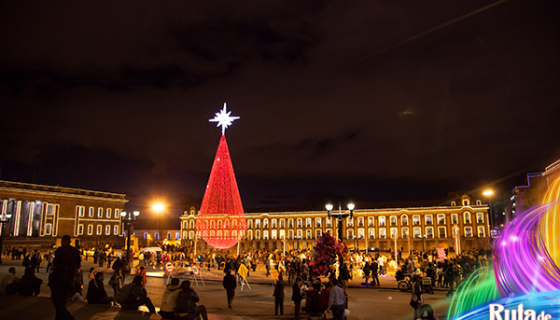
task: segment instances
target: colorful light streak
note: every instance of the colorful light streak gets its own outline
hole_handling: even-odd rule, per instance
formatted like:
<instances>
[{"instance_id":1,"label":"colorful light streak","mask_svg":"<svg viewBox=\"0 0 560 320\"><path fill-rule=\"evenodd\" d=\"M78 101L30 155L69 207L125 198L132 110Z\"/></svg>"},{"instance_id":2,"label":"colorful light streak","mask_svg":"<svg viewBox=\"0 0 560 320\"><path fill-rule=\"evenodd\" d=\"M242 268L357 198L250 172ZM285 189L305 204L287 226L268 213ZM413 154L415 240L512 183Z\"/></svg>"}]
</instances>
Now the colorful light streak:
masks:
<instances>
[{"instance_id":1,"label":"colorful light streak","mask_svg":"<svg viewBox=\"0 0 560 320\"><path fill-rule=\"evenodd\" d=\"M547 212L547 206L540 206L522 213L504 229L501 241L496 243L494 250L494 268L499 290L502 296L514 296L556 290L560 289L560 271L546 250L540 228L541 219Z\"/></svg>"},{"instance_id":2,"label":"colorful light streak","mask_svg":"<svg viewBox=\"0 0 560 320\"><path fill-rule=\"evenodd\" d=\"M493 271L487 268L479 268L465 281L463 281L456 291L452 298L449 309L447 319L454 319L480 306L485 305L500 298L500 295L497 288L495 276Z\"/></svg>"},{"instance_id":3,"label":"colorful light streak","mask_svg":"<svg viewBox=\"0 0 560 320\"><path fill-rule=\"evenodd\" d=\"M557 266L560 266L560 205L557 200L560 199L560 178L557 178L551 183L543 200L543 204L548 206L546 215L543 218L541 222L541 230L544 237L544 243L547 249L547 250Z\"/></svg>"}]
</instances>

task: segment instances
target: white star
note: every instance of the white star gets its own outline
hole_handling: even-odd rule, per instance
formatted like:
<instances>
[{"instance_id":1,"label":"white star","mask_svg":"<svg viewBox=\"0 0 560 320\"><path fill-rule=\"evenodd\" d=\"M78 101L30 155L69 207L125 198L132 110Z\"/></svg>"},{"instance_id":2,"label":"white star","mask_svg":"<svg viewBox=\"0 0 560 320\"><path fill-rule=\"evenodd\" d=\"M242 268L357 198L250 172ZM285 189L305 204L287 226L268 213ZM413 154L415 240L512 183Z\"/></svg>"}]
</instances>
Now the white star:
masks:
<instances>
[{"instance_id":1,"label":"white star","mask_svg":"<svg viewBox=\"0 0 560 320\"><path fill-rule=\"evenodd\" d=\"M226 103L224 103L224 107L223 108L220 112L216 113L214 118L209 120L209 122L218 122L217 127L222 125L222 135L225 135L225 129L232 124L233 121L239 119L239 117L232 117L230 116L231 112L227 112Z\"/></svg>"}]
</instances>

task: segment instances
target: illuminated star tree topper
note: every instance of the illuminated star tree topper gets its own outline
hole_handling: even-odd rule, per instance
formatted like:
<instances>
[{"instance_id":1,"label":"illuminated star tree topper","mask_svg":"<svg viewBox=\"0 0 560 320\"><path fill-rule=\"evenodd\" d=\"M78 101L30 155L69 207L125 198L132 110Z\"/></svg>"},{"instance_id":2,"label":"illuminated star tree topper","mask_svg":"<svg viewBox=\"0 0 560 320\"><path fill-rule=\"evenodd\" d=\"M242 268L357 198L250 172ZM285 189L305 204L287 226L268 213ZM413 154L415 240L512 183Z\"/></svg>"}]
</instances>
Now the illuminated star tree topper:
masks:
<instances>
[{"instance_id":1,"label":"illuminated star tree topper","mask_svg":"<svg viewBox=\"0 0 560 320\"><path fill-rule=\"evenodd\" d=\"M222 128L222 135L225 135L225 129L232 124L233 121L239 119L239 117L230 117L231 111L227 113L227 109L226 104L225 102L223 108L220 112L216 113L214 118L209 120L209 122L218 122L216 127L221 126Z\"/></svg>"}]
</instances>

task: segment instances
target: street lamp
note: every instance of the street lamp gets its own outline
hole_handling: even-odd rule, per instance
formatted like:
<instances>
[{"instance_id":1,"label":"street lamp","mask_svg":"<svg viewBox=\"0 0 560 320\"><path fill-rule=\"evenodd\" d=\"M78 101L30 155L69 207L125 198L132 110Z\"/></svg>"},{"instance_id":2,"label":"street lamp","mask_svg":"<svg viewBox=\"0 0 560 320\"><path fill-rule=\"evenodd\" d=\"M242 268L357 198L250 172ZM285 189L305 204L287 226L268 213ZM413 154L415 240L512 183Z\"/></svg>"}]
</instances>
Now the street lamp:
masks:
<instances>
[{"instance_id":1,"label":"street lamp","mask_svg":"<svg viewBox=\"0 0 560 320\"><path fill-rule=\"evenodd\" d=\"M455 240L455 244L456 248L455 247L456 255L458 255L460 254L460 237L459 228L456 223L453 227Z\"/></svg>"},{"instance_id":2,"label":"street lamp","mask_svg":"<svg viewBox=\"0 0 560 320\"><path fill-rule=\"evenodd\" d=\"M130 246L132 229L132 225L139 215L141 213L138 211L129 212L121 211L121 216L123 223L127 223L127 249L126 251L127 253L125 258L127 263L126 264L128 268L129 273L131 268L130 262L131 264L130 257Z\"/></svg>"},{"instance_id":3,"label":"street lamp","mask_svg":"<svg viewBox=\"0 0 560 320\"><path fill-rule=\"evenodd\" d=\"M493 217L492 198L492 197L494 193L492 189L488 189L483 192L484 197L485 196L488 197L489 200L490 212L489 211L490 219L489 218L490 225L489 232L490 244L492 244L492 232L494 228Z\"/></svg>"},{"instance_id":4,"label":"street lamp","mask_svg":"<svg viewBox=\"0 0 560 320\"><path fill-rule=\"evenodd\" d=\"M152 204L152 211L156 213L157 214L156 219L156 226L158 230L158 234L159 232L159 213L163 213L161 212L165 211L165 206L163 203L159 202Z\"/></svg>"},{"instance_id":5,"label":"street lamp","mask_svg":"<svg viewBox=\"0 0 560 320\"><path fill-rule=\"evenodd\" d=\"M11 218L11 214L5 214L0 217L1 228L0 231L1 232L0 239L0 263L2 263L3 243L4 229L4 225L8 223L10 218Z\"/></svg>"},{"instance_id":6,"label":"street lamp","mask_svg":"<svg viewBox=\"0 0 560 320\"><path fill-rule=\"evenodd\" d=\"M333 215L338 218L337 219L338 225L338 237L340 241L343 241L343 219L348 217L352 218L353 216L353 212L355 208L355 206L352 202L347 205L349 212L348 214L343 214L339 203L339 213ZM328 218L331 218L333 206L331 203L326 204L326 206L328 213Z\"/></svg>"}]
</instances>

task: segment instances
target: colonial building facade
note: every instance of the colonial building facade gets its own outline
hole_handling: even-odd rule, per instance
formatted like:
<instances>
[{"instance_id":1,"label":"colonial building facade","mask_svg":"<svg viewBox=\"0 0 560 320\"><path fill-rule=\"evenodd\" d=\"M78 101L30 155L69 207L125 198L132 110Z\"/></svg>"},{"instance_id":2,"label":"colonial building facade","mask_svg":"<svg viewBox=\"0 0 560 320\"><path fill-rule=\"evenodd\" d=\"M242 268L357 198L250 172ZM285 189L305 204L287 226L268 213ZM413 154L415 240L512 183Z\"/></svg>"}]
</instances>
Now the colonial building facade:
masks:
<instances>
[{"instance_id":1,"label":"colonial building facade","mask_svg":"<svg viewBox=\"0 0 560 320\"><path fill-rule=\"evenodd\" d=\"M419 206L400 206L396 203L391 206L379 204L369 209L358 209L353 211L353 218L345 218L342 225L344 242L351 248L387 250L396 248L403 251L429 249L437 247L466 250L473 248L489 248L489 237L488 205L482 202L482 197L472 197L464 193L463 195L453 195L446 201L421 202ZM338 236L338 225L336 217L329 218L326 211L249 212L245 214L247 222L247 231L240 239L240 248L245 249L278 249L309 248L313 246L317 238L325 231ZM184 245L194 245L199 242L203 248L207 246L195 229L197 215L193 207L181 217L181 233Z\"/></svg>"},{"instance_id":2,"label":"colonial building facade","mask_svg":"<svg viewBox=\"0 0 560 320\"><path fill-rule=\"evenodd\" d=\"M112 246L122 245L122 226L120 213L127 201L124 194L112 193L45 185L0 181L0 211L3 217L11 213L11 218L4 230L5 245L16 244L24 240L26 244L35 245L58 242L63 235L70 235L73 239L73 244L85 247L90 247L108 244Z\"/></svg>"}]
</instances>

